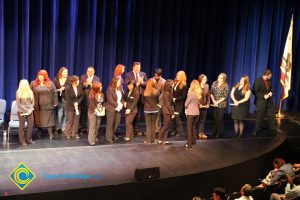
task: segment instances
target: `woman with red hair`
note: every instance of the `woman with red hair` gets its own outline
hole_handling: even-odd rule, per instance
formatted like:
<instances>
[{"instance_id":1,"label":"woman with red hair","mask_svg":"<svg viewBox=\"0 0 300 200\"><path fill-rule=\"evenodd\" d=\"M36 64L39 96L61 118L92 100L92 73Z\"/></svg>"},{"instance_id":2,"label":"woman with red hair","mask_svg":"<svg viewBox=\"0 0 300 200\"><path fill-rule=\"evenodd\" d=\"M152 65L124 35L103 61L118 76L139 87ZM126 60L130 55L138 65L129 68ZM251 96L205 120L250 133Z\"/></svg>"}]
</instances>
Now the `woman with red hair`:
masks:
<instances>
[{"instance_id":1,"label":"woman with red hair","mask_svg":"<svg viewBox=\"0 0 300 200\"><path fill-rule=\"evenodd\" d=\"M124 92L123 88L124 82L124 81L122 77L122 73L123 74L125 70L125 66L121 64L117 64L119 65L116 65L114 72L113 78L117 77L118 78L121 80L121 87L123 94Z\"/></svg>"},{"instance_id":2,"label":"woman with red hair","mask_svg":"<svg viewBox=\"0 0 300 200\"><path fill-rule=\"evenodd\" d=\"M35 102L34 106L35 114L34 119L35 117L35 122L36 126L40 129L38 130L41 131L41 128L48 128L49 138L53 140L53 129L55 125L55 108L58 102L57 97L57 91L55 86L51 80L49 78L48 74L46 70L40 70L38 73L37 77L33 84L33 91Z\"/></svg>"}]
</instances>

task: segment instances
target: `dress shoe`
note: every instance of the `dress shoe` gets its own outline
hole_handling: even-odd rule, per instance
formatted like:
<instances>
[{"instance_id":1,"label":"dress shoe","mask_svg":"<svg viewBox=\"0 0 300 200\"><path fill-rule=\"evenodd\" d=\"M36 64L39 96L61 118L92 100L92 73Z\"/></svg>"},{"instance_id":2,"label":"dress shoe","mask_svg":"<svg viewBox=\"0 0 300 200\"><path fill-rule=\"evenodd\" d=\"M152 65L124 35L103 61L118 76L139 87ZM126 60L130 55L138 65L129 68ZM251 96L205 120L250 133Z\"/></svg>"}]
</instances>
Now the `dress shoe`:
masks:
<instances>
[{"instance_id":1,"label":"dress shoe","mask_svg":"<svg viewBox=\"0 0 300 200\"><path fill-rule=\"evenodd\" d=\"M168 141L166 141L162 143L165 145L168 145L173 144Z\"/></svg>"},{"instance_id":2,"label":"dress shoe","mask_svg":"<svg viewBox=\"0 0 300 200\"><path fill-rule=\"evenodd\" d=\"M128 142L129 140L130 142L130 138L126 137L124 137L124 141Z\"/></svg>"},{"instance_id":3,"label":"dress shoe","mask_svg":"<svg viewBox=\"0 0 300 200\"><path fill-rule=\"evenodd\" d=\"M185 135L182 133L178 133L177 132L176 137L181 137Z\"/></svg>"},{"instance_id":4,"label":"dress shoe","mask_svg":"<svg viewBox=\"0 0 300 200\"><path fill-rule=\"evenodd\" d=\"M184 147L187 148L192 148L192 146L190 146L187 144L185 144Z\"/></svg>"},{"instance_id":5,"label":"dress shoe","mask_svg":"<svg viewBox=\"0 0 300 200\"><path fill-rule=\"evenodd\" d=\"M76 139L80 139L80 137L77 133L74 137Z\"/></svg>"},{"instance_id":6,"label":"dress shoe","mask_svg":"<svg viewBox=\"0 0 300 200\"><path fill-rule=\"evenodd\" d=\"M26 142L22 142L21 145L23 146L27 146L27 143Z\"/></svg>"},{"instance_id":7,"label":"dress shoe","mask_svg":"<svg viewBox=\"0 0 300 200\"><path fill-rule=\"evenodd\" d=\"M143 132L139 131L137 132L136 133L137 136L142 136L143 134Z\"/></svg>"},{"instance_id":8,"label":"dress shoe","mask_svg":"<svg viewBox=\"0 0 300 200\"><path fill-rule=\"evenodd\" d=\"M71 139L71 137L70 136L66 136L66 139Z\"/></svg>"},{"instance_id":9,"label":"dress shoe","mask_svg":"<svg viewBox=\"0 0 300 200\"><path fill-rule=\"evenodd\" d=\"M90 146L95 146L95 143L92 142L88 144L92 145Z\"/></svg>"},{"instance_id":10,"label":"dress shoe","mask_svg":"<svg viewBox=\"0 0 300 200\"><path fill-rule=\"evenodd\" d=\"M97 137L95 140L95 143L100 143L99 139Z\"/></svg>"}]
</instances>

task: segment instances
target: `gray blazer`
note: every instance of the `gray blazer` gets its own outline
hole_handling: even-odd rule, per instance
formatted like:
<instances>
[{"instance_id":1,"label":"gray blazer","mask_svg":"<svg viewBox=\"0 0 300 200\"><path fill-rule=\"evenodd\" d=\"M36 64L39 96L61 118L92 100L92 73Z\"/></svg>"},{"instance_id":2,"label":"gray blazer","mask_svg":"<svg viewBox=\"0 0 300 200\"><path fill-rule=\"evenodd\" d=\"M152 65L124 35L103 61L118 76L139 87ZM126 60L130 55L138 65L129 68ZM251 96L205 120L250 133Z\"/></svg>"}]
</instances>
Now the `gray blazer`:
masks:
<instances>
[{"instance_id":1,"label":"gray blazer","mask_svg":"<svg viewBox=\"0 0 300 200\"><path fill-rule=\"evenodd\" d=\"M200 113L199 108L200 104L200 100L197 96L195 92L192 92L188 94L185 103L186 114L189 115L193 115L193 116L201 114Z\"/></svg>"}]
</instances>

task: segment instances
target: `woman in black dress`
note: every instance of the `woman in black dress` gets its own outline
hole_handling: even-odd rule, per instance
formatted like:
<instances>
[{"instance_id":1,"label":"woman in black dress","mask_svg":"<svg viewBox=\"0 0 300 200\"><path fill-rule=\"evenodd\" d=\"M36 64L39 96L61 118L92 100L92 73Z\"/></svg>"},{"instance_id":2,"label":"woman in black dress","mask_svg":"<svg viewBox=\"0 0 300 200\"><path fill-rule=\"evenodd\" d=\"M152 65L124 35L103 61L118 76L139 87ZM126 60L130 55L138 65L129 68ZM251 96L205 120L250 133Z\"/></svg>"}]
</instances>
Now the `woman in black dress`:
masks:
<instances>
[{"instance_id":1,"label":"woman in black dress","mask_svg":"<svg viewBox=\"0 0 300 200\"><path fill-rule=\"evenodd\" d=\"M251 90L249 81L249 77L244 75L241 79L240 82L235 85L232 89L231 94L231 98L233 102L232 107L231 105L232 117L233 121L234 119L234 124L235 136L238 137L242 137L244 128L244 124L243 120L247 119L248 115L249 107L249 101L251 93Z\"/></svg>"}]
</instances>

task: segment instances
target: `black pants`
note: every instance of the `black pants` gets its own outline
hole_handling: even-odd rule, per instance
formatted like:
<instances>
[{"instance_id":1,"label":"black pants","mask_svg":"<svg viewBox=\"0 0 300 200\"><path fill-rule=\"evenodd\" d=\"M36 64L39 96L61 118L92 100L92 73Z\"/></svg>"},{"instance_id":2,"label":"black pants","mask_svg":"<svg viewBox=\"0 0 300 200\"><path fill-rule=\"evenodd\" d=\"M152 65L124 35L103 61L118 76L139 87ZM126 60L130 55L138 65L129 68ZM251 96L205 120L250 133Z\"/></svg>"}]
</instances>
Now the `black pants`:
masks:
<instances>
[{"instance_id":1,"label":"black pants","mask_svg":"<svg viewBox=\"0 0 300 200\"><path fill-rule=\"evenodd\" d=\"M135 119L136 113L129 113L131 114L126 114L125 118L126 122L126 137L132 139L134 137L133 126L133 120Z\"/></svg>"},{"instance_id":2,"label":"black pants","mask_svg":"<svg viewBox=\"0 0 300 200\"><path fill-rule=\"evenodd\" d=\"M275 107L273 103L265 101L261 101L257 102L256 120L256 123L254 131L257 133L261 130L262 126L263 118L265 114L266 113L268 117L269 121L270 127L272 130L276 129L275 111Z\"/></svg>"},{"instance_id":3,"label":"black pants","mask_svg":"<svg viewBox=\"0 0 300 200\"><path fill-rule=\"evenodd\" d=\"M145 113L146 129L146 142L151 143L155 140L155 136L156 134L155 129L156 125L155 121L156 122L157 113Z\"/></svg>"},{"instance_id":4,"label":"black pants","mask_svg":"<svg viewBox=\"0 0 300 200\"><path fill-rule=\"evenodd\" d=\"M183 135L183 131L182 124L180 117L180 114L175 114L175 117L172 121L173 132L175 132L175 134L179 134Z\"/></svg>"},{"instance_id":5,"label":"black pants","mask_svg":"<svg viewBox=\"0 0 300 200\"><path fill-rule=\"evenodd\" d=\"M28 142L32 141L32 131L34 123L34 118L33 113L27 116L23 116L19 115L22 114L18 112L19 124L19 142L22 143ZM24 126L25 128L25 126L25 121L27 121L27 136L25 140Z\"/></svg>"},{"instance_id":6,"label":"black pants","mask_svg":"<svg viewBox=\"0 0 300 200\"><path fill-rule=\"evenodd\" d=\"M84 91L83 98L81 106L80 115L80 128L82 132L87 132L88 128L88 98L90 91L90 89L85 89Z\"/></svg>"},{"instance_id":7,"label":"black pants","mask_svg":"<svg viewBox=\"0 0 300 200\"><path fill-rule=\"evenodd\" d=\"M205 134L205 130L204 127L207 116L207 109L205 108L201 108L200 110L199 121L198 119L199 125L199 133Z\"/></svg>"},{"instance_id":8,"label":"black pants","mask_svg":"<svg viewBox=\"0 0 300 200\"><path fill-rule=\"evenodd\" d=\"M168 139L168 131L171 119L171 115L169 114L163 114L163 119L164 121L163 126L159 133L159 138L158 138L161 142L162 140L167 141Z\"/></svg>"},{"instance_id":9,"label":"black pants","mask_svg":"<svg viewBox=\"0 0 300 200\"><path fill-rule=\"evenodd\" d=\"M191 145L196 143L196 123L198 119L198 115L187 115L187 140L188 140L187 142L188 146L193 146Z\"/></svg>"},{"instance_id":10,"label":"black pants","mask_svg":"<svg viewBox=\"0 0 300 200\"><path fill-rule=\"evenodd\" d=\"M106 117L107 121L106 128L106 140L112 142L115 136L115 133L117 129L120 124L121 118L121 112L117 112L115 111L113 112L106 110Z\"/></svg>"},{"instance_id":11,"label":"black pants","mask_svg":"<svg viewBox=\"0 0 300 200\"><path fill-rule=\"evenodd\" d=\"M214 136L219 137L217 138L223 137L224 129L224 117L225 109L227 108L213 108L213 131L212 136Z\"/></svg>"}]
</instances>

